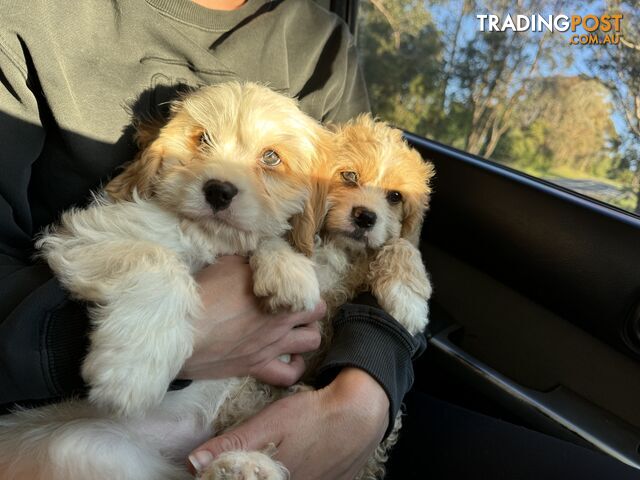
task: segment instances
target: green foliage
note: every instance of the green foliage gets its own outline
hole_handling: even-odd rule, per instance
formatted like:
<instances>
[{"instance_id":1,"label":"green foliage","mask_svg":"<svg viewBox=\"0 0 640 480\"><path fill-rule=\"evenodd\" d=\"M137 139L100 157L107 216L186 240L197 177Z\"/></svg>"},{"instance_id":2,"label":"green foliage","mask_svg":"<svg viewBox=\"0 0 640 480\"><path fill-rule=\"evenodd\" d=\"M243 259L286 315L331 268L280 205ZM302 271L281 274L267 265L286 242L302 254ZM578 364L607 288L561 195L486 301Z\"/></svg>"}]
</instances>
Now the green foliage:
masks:
<instances>
[{"instance_id":1,"label":"green foliage","mask_svg":"<svg viewBox=\"0 0 640 480\"><path fill-rule=\"evenodd\" d=\"M493 158L498 161L520 169L525 171L548 172L553 166L553 153L545 143L549 128L548 123L543 120L537 120L527 127L515 127L510 129L500 142L497 147Z\"/></svg>"},{"instance_id":2,"label":"green foliage","mask_svg":"<svg viewBox=\"0 0 640 480\"><path fill-rule=\"evenodd\" d=\"M504 0L362 0L358 42L374 113L395 125L453 146L538 175L550 177L558 173L612 183L621 192L619 197L606 200L625 208L640 210L640 156L628 151L640 138L640 121L627 107L640 97L640 48L594 47L594 68L598 76L578 75L566 76L554 74L558 66L570 66L573 54L562 35L516 33L512 32L490 33L476 31L475 14L486 11L499 14L515 13L513 1ZM576 7L580 3L567 0L521 0L516 13L538 13ZM619 138L612 120L613 110L625 113L631 127L639 127L637 138ZM627 13L636 0L611 0L612 6ZM450 15L445 22L434 22L435 15ZM626 37L637 43L639 36L635 33Z\"/></svg>"},{"instance_id":3,"label":"green foliage","mask_svg":"<svg viewBox=\"0 0 640 480\"><path fill-rule=\"evenodd\" d=\"M521 101L517 113L513 116L512 125L501 139L493 156L495 160L523 167L530 167L545 172L553 168L568 167L575 171L605 177L611 166L609 146L616 143L617 135L611 119L611 106L606 89L598 82L580 77L553 76L528 81L528 96Z\"/></svg>"},{"instance_id":4,"label":"green foliage","mask_svg":"<svg viewBox=\"0 0 640 480\"><path fill-rule=\"evenodd\" d=\"M400 9L402 2L384 2L388 10L399 17L392 25L403 27L398 31L400 43L396 44L394 38L394 29L385 16L368 3L363 3L360 12L360 18L363 23L361 30L364 34L359 37L359 45L365 76L368 80L369 91L373 110L377 115L401 127L414 131L424 131L433 119L433 106L440 64L441 46L437 40L438 36L429 17L424 10L418 7L416 1ZM406 12L423 12L412 17Z\"/></svg>"}]
</instances>

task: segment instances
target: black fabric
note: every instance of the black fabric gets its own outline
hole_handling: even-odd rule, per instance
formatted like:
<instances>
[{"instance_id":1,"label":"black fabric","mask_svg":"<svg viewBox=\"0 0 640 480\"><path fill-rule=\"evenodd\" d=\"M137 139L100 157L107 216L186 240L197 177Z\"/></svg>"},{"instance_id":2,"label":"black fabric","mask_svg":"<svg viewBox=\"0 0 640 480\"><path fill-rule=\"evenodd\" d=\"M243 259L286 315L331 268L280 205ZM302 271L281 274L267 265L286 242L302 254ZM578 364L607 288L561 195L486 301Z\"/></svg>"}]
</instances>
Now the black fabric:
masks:
<instances>
[{"instance_id":1,"label":"black fabric","mask_svg":"<svg viewBox=\"0 0 640 480\"><path fill-rule=\"evenodd\" d=\"M81 394L86 391L86 386L80 375L80 365L87 352L89 344L88 334L89 328L89 322L86 304L67 301L61 307L50 314L46 325L46 329L43 336L45 345L44 350L47 355L48 369L53 389L56 395L60 396Z\"/></svg>"},{"instance_id":2,"label":"black fabric","mask_svg":"<svg viewBox=\"0 0 640 480\"><path fill-rule=\"evenodd\" d=\"M72 394L83 388L79 373L80 362L86 351L88 321L85 306L68 300L64 291L56 280L52 279L45 282L25 299L0 325L0 397L0 404L5 406L18 400L27 402ZM51 275L46 271L46 267L42 266L42 276ZM39 271L35 266L31 271ZM32 320L39 319L38 323Z\"/></svg>"},{"instance_id":3,"label":"black fabric","mask_svg":"<svg viewBox=\"0 0 640 480\"><path fill-rule=\"evenodd\" d=\"M542 480L569 479L592 480L640 480L640 471L631 468L604 454L515 425L443 402L425 394L410 392L405 399L406 411L399 441L392 451L388 466L386 480L410 480L414 479L443 480Z\"/></svg>"},{"instance_id":4,"label":"black fabric","mask_svg":"<svg viewBox=\"0 0 640 480\"><path fill-rule=\"evenodd\" d=\"M190 386L193 381L189 379L177 379L170 383L168 390L170 391L174 391L181 390L189 386Z\"/></svg>"},{"instance_id":5,"label":"black fabric","mask_svg":"<svg viewBox=\"0 0 640 480\"><path fill-rule=\"evenodd\" d=\"M412 360L420 355L426 347L425 335L420 334L412 337L398 322L378 307L374 297L368 293L356 298L357 303L346 304L339 309L333 321L333 336L330 350L318 370L318 386L328 385L343 367L357 367L367 372L380 383L389 398L389 423L385 437L390 433L403 398L412 385L414 380Z\"/></svg>"}]
</instances>

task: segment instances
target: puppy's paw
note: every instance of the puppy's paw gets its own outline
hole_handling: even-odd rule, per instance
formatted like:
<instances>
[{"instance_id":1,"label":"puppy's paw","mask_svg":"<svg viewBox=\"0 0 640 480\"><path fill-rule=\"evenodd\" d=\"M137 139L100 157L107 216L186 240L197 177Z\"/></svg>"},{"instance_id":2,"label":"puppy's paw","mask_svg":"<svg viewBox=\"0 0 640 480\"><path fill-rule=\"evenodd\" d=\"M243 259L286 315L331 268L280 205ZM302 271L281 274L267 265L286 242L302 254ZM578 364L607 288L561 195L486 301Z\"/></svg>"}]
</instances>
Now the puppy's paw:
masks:
<instances>
[{"instance_id":1,"label":"puppy's paw","mask_svg":"<svg viewBox=\"0 0 640 480\"><path fill-rule=\"evenodd\" d=\"M196 477L201 480L284 480L288 479L288 472L283 466L264 453L258 452L234 451L221 454L208 468Z\"/></svg>"},{"instance_id":2,"label":"puppy's paw","mask_svg":"<svg viewBox=\"0 0 640 480\"><path fill-rule=\"evenodd\" d=\"M413 335L424 330L428 323L428 317L429 311L428 304L428 300L403 283L399 282L391 282L383 285L374 285L372 289L374 295L379 301L381 308L388 313L395 319Z\"/></svg>"},{"instance_id":3,"label":"puppy's paw","mask_svg":"<svg viewBox=\"0 0 640 480\"><path fill-rule=\"evenodd\" d=\"M320 301L320 289L312 261L302 255L293 252L285 257L277 256L271 259L261 256L253 256L250 261L254 274L254 292L257 297L262 298L266 309L272 312L285 310L296 311L312 311Z\"/></svg>"},{"instance_id":4,"label":"puppy's paw","mask_svg":"<svg viewBox=\"0 0 640 480\"><path fill-rule=\"evenodd\" d=\"M425 268L419 251L409 242L404 239L396 239L383 247L370 267L369 282L372 292L378 300L382 308L395 318L412 334L423 331L428 322L428 301L432 292L432 286Z\"/></svg>"}]
</instances>

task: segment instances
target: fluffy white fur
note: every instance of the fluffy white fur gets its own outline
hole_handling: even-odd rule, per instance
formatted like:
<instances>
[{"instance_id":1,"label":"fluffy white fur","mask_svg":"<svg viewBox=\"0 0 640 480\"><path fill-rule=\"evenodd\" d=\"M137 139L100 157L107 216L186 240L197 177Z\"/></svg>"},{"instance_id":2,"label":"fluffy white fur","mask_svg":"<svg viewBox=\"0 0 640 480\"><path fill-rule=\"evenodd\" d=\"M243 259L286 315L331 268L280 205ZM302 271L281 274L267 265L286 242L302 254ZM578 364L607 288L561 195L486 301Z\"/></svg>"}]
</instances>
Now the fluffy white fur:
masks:
<instances>
[{"instance_id":1,"label":"fluffy white fur","mask_svg":"<svg viewBox=\"0 0 640 480\"><path fill-rule=\"evenodd\" d=\"M81 480L104 479L142 480L190 478L182 464L187 453L215 433L213 426L219 408L242 379L197 382L182 391L165 393L193 349L192 323L201 313L200 296L192 274L221 255L236 254L251 256L257 294L274 308L311 309L319 300L319 288L311 261L280 238L292 230L291 237L299 250L308 252L314 236L307 238L300 232L310 214L311 176L318 163L320 148L329 133L299 110L294 101L255 84L228 83L202 88L173 105L171 120L157 132L140 131L143 152L121 173L89 207L65 212L59 225L45 232L36 245L62 283L76 298L92 302L90 350L82 366L82 374L89 386L89 401L74 401L0 417L0 472L3 479ZM233 183L238 189L227 208L216 209L208 202L204 187L211 179Z\"/></svg>"}]
</instances>

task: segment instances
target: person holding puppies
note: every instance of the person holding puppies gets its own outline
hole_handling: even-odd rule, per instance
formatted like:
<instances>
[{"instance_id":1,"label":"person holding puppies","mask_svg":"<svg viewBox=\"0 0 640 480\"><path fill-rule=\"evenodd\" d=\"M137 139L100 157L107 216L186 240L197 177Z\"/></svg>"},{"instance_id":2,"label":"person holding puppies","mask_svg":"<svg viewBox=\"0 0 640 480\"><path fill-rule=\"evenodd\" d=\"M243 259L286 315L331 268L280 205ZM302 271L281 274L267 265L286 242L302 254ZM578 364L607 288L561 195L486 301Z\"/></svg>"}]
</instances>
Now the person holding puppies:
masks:
<instances>
[{"instance_id":1,"label":"person holding puppies","mask_svg":"<svg viewBox=\"0 0 640 480\"><path fill-rule=\"evenodd\" d=\"M134 150L127 131L131 113L123 105L135 102L139 114L167 101L175 92L173 85L199 86L233 79L258 81L298 99L303 110L322 122L343 122L369 109L364 82L358 67L354 42L344 24L309 0L266 1L164 0L101 2L97 0L76 5L42 1L0 5L0 16L5 20L0 29L0 157L6 170L0 179L0 260L3 274L0 280L0 404L7 408L33 405L84 391L79 369L86 346L87 321L86 305L72 301L44 265L31 259L34 235L71 205L87 202L89 192L112 175L115 168L132 158ZM242 448L250 436L253 442L278 445L278 457L297 479L351 479L378 445L412 381L411 358L422 349L421 336L415 343L404 329L381 310L346 305L339 314L361 319L363 311L374 311L381 328L368 321L356 341L388 349L387 365L360 362L350 356L350 330L335 333L339 340L325 369L334 373L328 386L316 392L302 392L275 403L243 427L193 452L189 459L194 469L202 468L221 450ZM189 380L250 375L274 385L292 385L302 374L305 366L300 354L315 349L320 341L316 323L325 312L322 304L310 313L266 315L251 291L251 270L243 258L226 257L198 273L197 278L210 322L201 326L199 348L185 363L174 388ZM291 363L280 362L278 356L292 353Z\"/></svg>"}]
</instances>

